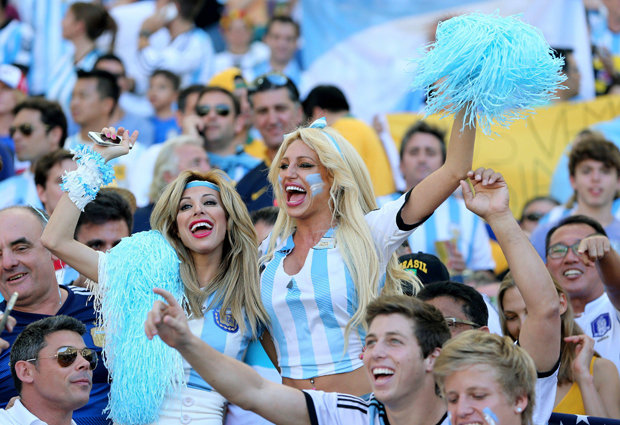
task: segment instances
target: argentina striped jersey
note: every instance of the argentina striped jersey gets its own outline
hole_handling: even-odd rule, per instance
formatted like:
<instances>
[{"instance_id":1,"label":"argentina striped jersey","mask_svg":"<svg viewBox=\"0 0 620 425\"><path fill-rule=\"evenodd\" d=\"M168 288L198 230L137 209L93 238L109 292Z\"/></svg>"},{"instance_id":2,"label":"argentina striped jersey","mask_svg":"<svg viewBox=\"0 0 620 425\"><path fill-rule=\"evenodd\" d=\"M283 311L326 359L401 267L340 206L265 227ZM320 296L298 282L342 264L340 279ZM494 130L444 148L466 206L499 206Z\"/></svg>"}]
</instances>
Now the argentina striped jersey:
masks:
<instances>
[{"instance_id":1,"label":"argentina striped jersey","mask_svg":"<svg viewBox=\"0 0 620 425\"><path fill-rule=\"evenodd\" d=\"M190 319L188 322L191 332L212 347L220 352L238 360L243 361L248 346L252 338L251 332L247 323L244 332L241 332L239 325L232 317L230 313L222 311L217 307L204 312L204 316L200 318ZM211 391L212 387L193 369L185 359L183 359L186 383L189 388ZM213 294L205 301L203 309L207 309L216 294Z\"/></svg>"},{"instance_id":2,"label":"argentina striped jersey","mask_svg":"<svg viewBox=\"0 0 620 425\"><path fill-rule=\"evenodd\" d=\"M282 376L295 379L307 379L313 377L354 371L362 365L359 355L362 350L365 333L362 325L352 329L347 340L347 347L345 352L345 327L359 305L354 283L334 237L334 229L330 229L316 246L309 251L302 268L296 275L290 276L283 269L284 258L295 248L292 235L277 247L271 260L266 264L261 277L261 293L263 304L270 317L270 332L276 348ZM404 203L407 195L403 195L397 200L389 203L365 216L366 221L369 226L379 259L379 269L384 275L387 263L395 250L407 237L413 229L401 223L400 228L397 222L397 214ZM269 238L263 242L262 248L268 245Z\"/></svg>"}]
</instances>

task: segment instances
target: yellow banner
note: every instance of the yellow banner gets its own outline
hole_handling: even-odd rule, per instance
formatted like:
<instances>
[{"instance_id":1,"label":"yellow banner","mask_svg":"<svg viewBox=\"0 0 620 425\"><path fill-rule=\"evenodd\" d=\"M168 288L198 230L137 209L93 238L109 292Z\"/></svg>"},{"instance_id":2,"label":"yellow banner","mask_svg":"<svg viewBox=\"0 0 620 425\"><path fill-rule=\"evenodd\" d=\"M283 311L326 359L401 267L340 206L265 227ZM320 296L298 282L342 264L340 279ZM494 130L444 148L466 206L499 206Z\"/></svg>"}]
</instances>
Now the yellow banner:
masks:
<instances>
[{"instance_id":1,"label":"yellow banner","mask_svg":"<svg viewBox=\"0 0 620 425\"><path fill-rule=\"evenodd\" d=\"M578 132L598 122L610 120L620 115L620 95L598 97L594 101L575 103L563 103L537 109L535 114L513 123L508 130L497 126L493 127L494 136L486 136L478 130L474 160L474 168L482 166L495 169L503 174L510 188L510 206L517 218L524 203L535 196L547 195L551 177L557 162L566 147ZM421 118L421 115L405 113L387 115L391 133L399 149L401 139L408 127ZM450 118L441 119L437 115L429 116L428 121L441 127L449 133L452 122Z\"/></svg>"}]
</instances>

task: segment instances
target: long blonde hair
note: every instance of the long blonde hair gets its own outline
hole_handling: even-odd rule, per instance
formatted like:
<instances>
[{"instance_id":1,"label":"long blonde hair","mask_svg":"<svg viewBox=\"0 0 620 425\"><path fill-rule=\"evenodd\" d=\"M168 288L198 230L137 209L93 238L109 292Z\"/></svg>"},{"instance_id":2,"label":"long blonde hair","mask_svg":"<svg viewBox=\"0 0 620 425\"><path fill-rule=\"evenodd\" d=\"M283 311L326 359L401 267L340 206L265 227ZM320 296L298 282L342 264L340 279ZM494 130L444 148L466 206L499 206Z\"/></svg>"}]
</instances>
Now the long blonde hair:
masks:
<instances>
[{"instance_id":1,"label":"long blonde hair","mask_svg":"<svg viewBox=\"0 0 620 425\"><path fill-rule=\"evenodd\" d=\"M254 336L261 324L267 323L267 315L260 300L257 237L246 207L227 176L219 170L213 170L205 174L191 171L184 171L172 182L165 189L154 208L151 218L151 227L161 232L168 241L175 249L181 261L180 272L189 304L190 313L197 318L203 316L202 307L208 297L215 292L215 296L208 309L221 304L221 311L229 310L243 331L246 324L245 315ZM227 217L227 229L223 249L222 260L215 276L203 289L199 285L199 281L191 252L182 242L178 234L177 216L180 200L187 183L195 180L208 181L218 186L220 190L219 194Z\"/></svg>"},{"instance_id":2,"label":"long blonde hair","mask_svg":"<svg viewBox=\"0 0 620 425\"><path fill-rule=\"evenodd\" d=\"M560 364L558 374L558 385L575 382L575 380L572 368L572 364L576 356L575 345L564 341L565 337L583 334L584 332L574 320L574 315L567 292L554 280L554 285L559 297L563 295L566 300L567 309L561 316L561 341ZM500 285L498 292L498 301L500 322L503 334L509 336L514 339L510 334L508 330L506 316L504 311L503 302L507 290L514 287L518 290L510 273L507 273ZM595 357L599 357L598 353L595 353Z\"/></svg>"},{"instance_id":3,"label":"long blonde hair","mask_svg":"<svg viewBox=\"0 0 620 425\"><path fill-rule=\"evenodd\" d=\"M379 294L379 281L383 273L379 266L380 259L364 215L377 208L369 173L363 161L351 144L333 129L327 127L322 129L314 128L299 128L286 136L271 165L269 176L278 204L285 205L286 201L281 186L278 182L280 162L289 145L296 140L301 140L318 155L319 161L327 170L333 181L330 191L329 207L332 214L332 222L337 224L334 235L355 286L358 299L358 308L348 323L344 333L347 337L352 327L365 326L364 316L367 305ZM415 289L421 286L415 277L401 269L394 253L387 262L385 285L382 294L402 294L401 281L410 281ZM277 240L285 240L295 232L296 222L281 208L272 232L266 255L261 260L262 264L272 259Z\"/></svg>"}]
</instances>

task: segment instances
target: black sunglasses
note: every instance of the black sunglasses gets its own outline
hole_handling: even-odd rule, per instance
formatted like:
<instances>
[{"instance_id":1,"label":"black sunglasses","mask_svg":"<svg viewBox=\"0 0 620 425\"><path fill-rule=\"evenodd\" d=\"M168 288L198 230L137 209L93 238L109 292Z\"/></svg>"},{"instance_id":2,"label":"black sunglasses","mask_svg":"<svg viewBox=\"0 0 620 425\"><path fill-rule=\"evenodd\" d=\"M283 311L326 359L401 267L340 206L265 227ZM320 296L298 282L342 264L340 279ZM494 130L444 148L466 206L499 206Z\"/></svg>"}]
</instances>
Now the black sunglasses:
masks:
<instances>
[{"instance_id":1,"label":"black sunglasses","mask_svg":"<svg viewBox=\"0 0 620 425\"><path fill-rule=\"evenodd\" d=\"M534 221L536 222L540 220L544 215L543 213L535 212L531 213L530 213L523 216L523 220Z\"/></svg>"},{"instance_id":2,"label":"black sunglasses","mask_svg":"<svg viewBox=\"0 0 620 425\"><path fill-rule=\"evenodd\" d=\"M293 82L288 77L283 74L275 72L264 74L255 79L252 84L248 87L249 93L252 94L273 89L277 89L286 87L289 91L292 99L299 99L299 93L297 88Z\"/></svg>"},{"instance_id":3,"label":"black sunglasses","mask_svg":"<svg viewBox=\"0 0 620 425\"><path fill-rule=\"evenodd\" d=\"M213 109L218 116L225 117L229 115L231 111L230 105L222 104L218 104L214 106L208 105L196 105L196 113L201 117L208 115L212 109Z\"/></svg>"},{"instance_id":4,"label":"black sunglasses","mask_svg":"<svg viewBox=\"0 0 620 425\"><path fill-rule=\"evenodd\" d=\"M28 136L32 134L33 130L33 128L32 124L28 123L24 123L17 126L11 126L9 129L9 134L12 138L17 131L18 131L24 135L24 136Z\"/></svg>"},{"instance_id":5,"label":"black sunglasses","mask_svg":"<svg viewBox=\"0 0 620 425\"><path fill-rule=\"evenodd\" d=\"M90 370L94 370L97 366L98 362L98 357L96 352L89 348L78 349L74 347L67 346L59 348L57 352L54 356L46 357L39 357L42 358L56 358L59 365L64 368L72 365L77 358L78 352L87 362L88 360ZM31 362L37 361L37 358L25 360Z\"/></svg>"},{"instance_id":6,"label":"black sunglasses","mask_svg":"<svg viewBox=\"0 0 620 425\"><path fill-rule=\"evenodd\" d=\"M252 85L257 88L262 88L263 86L270 85L276 87L282 87L287 85L288 79L285 75L277 73L269 73L258 77Z\"/></svg>"}]
</instances>

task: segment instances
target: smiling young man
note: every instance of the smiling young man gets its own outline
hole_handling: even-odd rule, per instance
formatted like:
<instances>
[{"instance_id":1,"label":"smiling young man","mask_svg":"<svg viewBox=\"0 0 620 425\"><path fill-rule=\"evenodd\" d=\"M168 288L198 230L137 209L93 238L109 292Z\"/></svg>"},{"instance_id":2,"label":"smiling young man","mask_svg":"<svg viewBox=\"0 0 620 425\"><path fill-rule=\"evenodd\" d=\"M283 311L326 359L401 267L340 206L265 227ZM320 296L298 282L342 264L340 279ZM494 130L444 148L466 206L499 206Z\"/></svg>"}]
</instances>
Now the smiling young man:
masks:
<instances>
[{"instance_id":1,"label":"smiling young man","mask_svg":"<svg viewBox=\"0 0 620 425\"><path fill-rule=\"evenodd\" d=\"M269 381L261 377L250 367L222 354L191 334L184 312L168 292L156 289L169 303L156 302L145 323L146 334L150 338L159 335L164 342L178 350L199 374L229 401L245 409L250 410L275 423L300 424L351 424L448 425L445 402L436 394L432 370L442 345L450 336L445 320L437 309L414 298L402 295L380 297L369 305L366 317L369 329L366 339L367 350L364 355L364 366L374 392L368 400L349 395L311 390L303 391Z\"/></svg>"},{"instance_id":2,"label":"smiling young man","mask_svg":"<svg viewBox=\"0 0 620 425\"><path fill-rule=\"evenodd\" d=\"M10 425L39 424L69 425L75 423L72 419L73 411L85 405L88 401L92 386L93 370L97 365L98 359L96 351L86 348L82 335L86 332L86 327L78 320L69 316L59 315L39 320L28 325L16 339L12 348L10 362L11 373L20 397L12 408L0 411L0 423Z\"/></svg>"},{"instance_id":3,"label":"smiling young man","mask_svg":"<svg viewBox=\"0 0 620 425\"><path fill-rule=\"evenodd\" d=\"M585 216L577 215L566 218L548 232L546 240L547 268L553 279L561 285L568 294L575 316L575 320L586 334L595 339L594 348L601 356L611 360L620 371L620 256L613 248L602 227L597 221Z\"/></svg>"},{"instance_id":4,"label":"smiling young man","mask_svg":"<svg viewBox=\"0 0 620 425\"><path fill-rule=\"evenodd\" d=\"M574 191L574 207L568 207L560 206L555 208L546 216L542 218L539 225L532 233L530 240L542 258L546 259L545 240L547 232L563 218L574 215L583 215L593 218L601 224L613 245L620 246L620 222L613 214L615 200L620 188L620 150L611 142L603 138L602 134L595 132L584 132L573 146L569 158L569 165L570 183Z\"/></svg>"}]
</instances>

